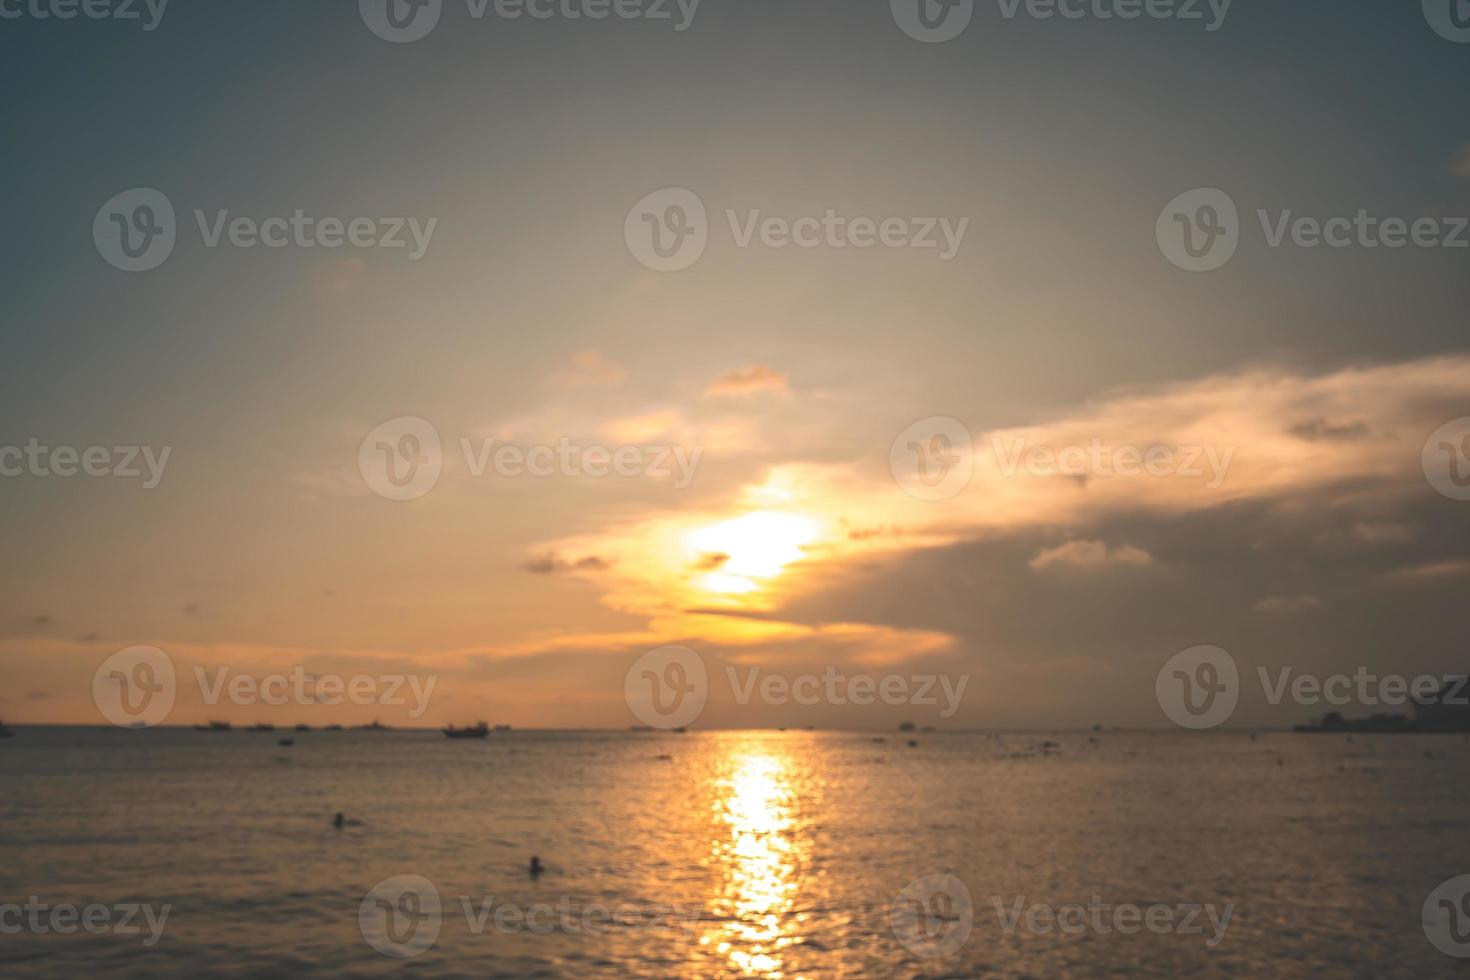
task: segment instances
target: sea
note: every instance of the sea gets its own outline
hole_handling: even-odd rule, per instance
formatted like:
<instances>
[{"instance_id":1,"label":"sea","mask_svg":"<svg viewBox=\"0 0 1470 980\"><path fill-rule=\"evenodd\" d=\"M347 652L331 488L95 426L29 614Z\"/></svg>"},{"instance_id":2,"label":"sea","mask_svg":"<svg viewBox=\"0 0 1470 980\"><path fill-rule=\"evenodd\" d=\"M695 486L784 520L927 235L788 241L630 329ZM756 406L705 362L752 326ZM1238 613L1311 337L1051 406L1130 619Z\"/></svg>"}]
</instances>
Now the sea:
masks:
<instances>
[{"instance_id":1,"label":"sea","mask_svg":"<svg viewBox=\"0 0 1470 980\"><path fill-rule=\"evenodd\" d=\"M1470 976L1470 873L1470 739L1457 735L723 731L659 732L495 731L486 739L447 739L436 731L205 732L173 728L20 727L0 744L0 977L467 977L1364 978Z\"/></svg>"}]
</instances>

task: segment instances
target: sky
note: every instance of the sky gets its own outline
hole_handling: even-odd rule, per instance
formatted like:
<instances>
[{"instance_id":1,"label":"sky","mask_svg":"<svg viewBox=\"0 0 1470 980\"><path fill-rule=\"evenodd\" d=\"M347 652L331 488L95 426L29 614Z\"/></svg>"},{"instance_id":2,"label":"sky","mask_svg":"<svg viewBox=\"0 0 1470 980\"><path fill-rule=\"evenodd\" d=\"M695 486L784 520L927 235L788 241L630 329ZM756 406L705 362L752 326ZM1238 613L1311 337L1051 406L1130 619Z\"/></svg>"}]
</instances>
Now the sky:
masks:
<instances>
[{"instance_id":1,"label":"sky","mask_svg":"<svg viewBox=\"0 0 1470 980\"><path fill-rule=\"evenodd\" d=\"M619 728L638 723L624 685L638 657L673 643L696 651L712 679L698 727L825 726L887 730L903 719L949 727L1165 727L1154 678L1173 654L1205 643L1227 649L1243 671L1445 673L1470 669L1459 628L1470 571L1470 504L1434 488L1425 444L1470 450L1446 425L1470 415L1467 249L1306 246L1271 231L1299 217L1434 218L1447 238L1470 209L1470 134L1457 98L1470 74L1470 49L1417 4L1232 3L1222 21L1157 18L1041 17L980 1L960 34L932 44L905 33L903 3L707 1L657 17L507 17L448 0L427 35L401 44L378 35L357 2L176 2L141 20L37 17L33 0L0 2L8 229L0 277L0 447L101 447L117 462L134 446L139 477L42 474L29 464L1 478L0 717L17 722L102 723L92 681L107 657L141 643L165 651L184 680L169 721L439 724L483 719L520 726ZM207 673L435 677L427 707L207 704L192 678ZM968 680L957 706L740 703L741 683L828 673ZM1204 221L1196 188L1223 192L1236 209L1234 255L1209 272L1180 269L1164 241L1178 214ZM103 244L113 223L146 219L130 189L150 188L173 209L171 253L139 272ZM1322 710L1270 704L1248 683L1233 724L1292 724ZM297 214L363 224L364 245L286 235ZM698 226L704 251L660 259L645 236ZM1128 475L1119 448L1162 449L1157 472ZM282 247L246 246L276 218ZM1083 462L1060 473L1034 447ZM523 465L495 464L508 445Z\"/></svg>"}]
</instances>

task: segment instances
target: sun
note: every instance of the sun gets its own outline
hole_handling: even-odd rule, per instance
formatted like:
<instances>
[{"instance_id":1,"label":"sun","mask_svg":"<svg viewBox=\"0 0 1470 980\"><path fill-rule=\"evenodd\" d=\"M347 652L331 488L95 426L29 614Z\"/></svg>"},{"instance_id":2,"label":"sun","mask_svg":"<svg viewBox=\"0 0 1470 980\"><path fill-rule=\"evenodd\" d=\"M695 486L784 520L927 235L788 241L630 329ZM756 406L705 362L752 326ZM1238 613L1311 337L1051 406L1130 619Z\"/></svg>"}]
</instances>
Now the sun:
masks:
<instances>
[{"instance_id":1,"label":"sun","mask_svg":"<svg viewBox=\"0 0 1470 980\"><path fill-rule=\"evenodd\" d=\"M687 534L685 541L691 563L705 572L697 581L700 588L709 592L728 594L742 594L759 590L762 582L778 576L786 567L804 556L804 548L818 537L817 523L799 515L768 511L758 511L693 530Z\"/></svg>"}]
</instances>

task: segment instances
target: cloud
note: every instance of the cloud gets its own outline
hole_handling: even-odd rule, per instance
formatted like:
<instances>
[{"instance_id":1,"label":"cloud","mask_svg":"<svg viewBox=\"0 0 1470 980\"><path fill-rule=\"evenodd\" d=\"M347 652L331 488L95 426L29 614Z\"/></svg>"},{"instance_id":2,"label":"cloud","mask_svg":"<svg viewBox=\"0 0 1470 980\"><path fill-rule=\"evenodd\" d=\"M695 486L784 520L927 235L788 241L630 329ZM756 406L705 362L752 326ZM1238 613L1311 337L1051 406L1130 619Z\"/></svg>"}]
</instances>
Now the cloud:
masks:
<instances>
[{"instance_id":1,"label":"cloud","mask_svg":"<svg viewBox=\"0 0 1470 980\"><path fill-rule=\"evenodd\" d=\"M716 379L704 392L706 397L721 397L744 396L762 392L770 392L780 394L788 393L788 376L766 365L753 365L727 373Z\"/></svg>"},{"instance_id":2,"label":"cloud","mask_svg":"<svg viewBox=\"0 0 1470 980\"><path fill-rule=\"evenodd\" d=\"M551 383L561 390L567 391L585 387L614 386L622 384L626 379L626 371L621 365L605 357L598 350L581 350L573 355L571 366L553 373Z\"/></svg>"},{"instance_id":3,"label":"cloud","mask_svg":"<svg viewBox=\"0 0 1470 980\"><path fill-rule=\"evenodd\" d=\"M1470 400L1470 356L1458 355L1308 374L1281 367L1260 367L1163 385L1116 390L1024 427L974 433L972 478L957 494L936 503L905 492L886 452L872 451L898 434L836 453L854 424L849 404L810 416L800 444L783 443L779 459L693 501L662 502L539 544L549 554L598 554L612 566L595 578L602 606L640 621L624 638L763 649L800 642L835 622L886 630L947 637L979 662L1025 659L1059 584L1024 575L1038 609L1021 634L994 635L995 624L956 619L982 595L1014 591L1018 564L1053 576L1068 569L1100 571L1073 600L1107 619L1121 600L1146 604L1117 646L1121 656L1190 645L1208 620L1227 632L1254 603L1264 612L1307 611L1313 600L1291 591L1261 598L1261 585L1287 561L1310 561L1320 540L1345 549L1296 586L1305 595L1324 595L1381 582L1389 568L1372 545L1441 539L1414 510L1428 494L1420 461L1424 439ZM761 510L801 518L813 529L797 557L747 590L730 589L720 572L698 567L712 550L747 561L782 551L789 542L753 540L715 548L699 547L700 531ZM907 574L844 604L875 567L928 568L933 558L935 574ZM1055 461L1070 447L1089 466L1092 446L1102 446L1104 469L1089 469L1085 481L1056 470ZM531 655L568 649L556 636L511 638L498 655ZM1178 575L1149 577L1148 596L1138 596L1139 576L1106 574L1106 570L1166 565ZM770 444L782 439L783 421L752 419L752 437ZM1293 631L1320 626L1321 616L1283 619L1280 639L1307 640ZM1136 461L1160 446L1171 469L1142 472ZM1339 610L1343 621L1361 624L1377 607L1365 602ZM969 554L978 565L938 568L938 555ZM1026 455L1036 446L1049 451L1052 468L1031 465ZM1096 638L1085 632L1053 655L1069 656ZM1206 527L1209 548L1178 529ZM1118 465L1126 448L1135 454L1131 472ZM1458 565L1411 574L1458 574ZM1159 597L1167 596L1168 617L1158 615ZM575 650L596 639L568 637ZM1057 622L1046 629L1059 635L1071 625ZM1412 563L1394 550L1394 564ZM876 640L863 651L877 657Z\"/></svg>"},{"instance_id":4,"label":"cloud","mask_svg":"<svg viewBox=\"0 0 1470 980\"><path fill-rule=\"evenodd\" d=\"M1439 560L1395 569L1388 573L1388 579L1400 581L1417 581L1444 578L1470 574L1470 560Z\"/></svg>"},{"instance_id":5,"label":"cloud","mask_svg":"<svg viewBox=\"0 0 1470 980\"><path fill-rule=\"evenodd\" d=\"M1053 548L1041 551L1028 563L1033 570L1040 571L1054 565L1064 565L1083 568L1096 568L1111 565L1123 565L1144 566L1152 564L1153 559L1147 552L1133 546L1108 547L1103 541L1089 540L1075 540Z\"/></svg>"},{"instance_id":6,"label":"cloud","mask_svg":"<svg viewBox=\"0 0 1470 980\"><path fill-rule=\"evenodd\" d=\"M1319 417L1299 422L1289 428L1288 432L1297 437L1312 442L1328 440L1349 441L1365 438L1369 433L1369 428L1365 422L1358 420L1333 422Z\"/></svg>"},{"instance_id":7,"label":"cloud","mask_svg":"<svg viewBox=\"0 0 1470 980\"><path fill-rule=\"evenodd\" d=\"M1290 597L1269 597L1258 600L1252 607L1257 612L1273 615L1288 615L1322 608L1324 604L1321 599L1313 595L1304 594Z\"/></svg>"},{"instance_id":8,"label":"cloud","mask_svg":"<svg viewBox=\"0 0 1470 980\"><path fill-rule=\"evenodd\" d=\"M600 434L613 442L626 445L646 443L659 438L670 437L678 438L686 428L683 414L678 409L657 409L643 413L606 420L600 430Z\"/></svg>"},{"instance_id":9,"label":"cloud","mask_svg":"<svg viewBox=\"0 0 1470 980\"><path fill-rule=\"evenodd\" d=\"M610 568L610 563L595 555L591 555L572 561L565 560L554 553L549 553L541 557L529 560L523 565L523 569L532 573L542 575L557 574L570 571L602 571Z\"/></svg>"},{"instance_id":10,"label":"cloud","mask_svg":"<svg viewBox=\"0 0 1470 980\"><path fill-rule=\"evenodd\" d=\"M1353 525L1349 532L1354 541L1367 545L1374 545L1388 543L1412 543L1416 536L1413 528L1405 524L1386 522L1358 522Z\"/></svg>"}]
</instances>

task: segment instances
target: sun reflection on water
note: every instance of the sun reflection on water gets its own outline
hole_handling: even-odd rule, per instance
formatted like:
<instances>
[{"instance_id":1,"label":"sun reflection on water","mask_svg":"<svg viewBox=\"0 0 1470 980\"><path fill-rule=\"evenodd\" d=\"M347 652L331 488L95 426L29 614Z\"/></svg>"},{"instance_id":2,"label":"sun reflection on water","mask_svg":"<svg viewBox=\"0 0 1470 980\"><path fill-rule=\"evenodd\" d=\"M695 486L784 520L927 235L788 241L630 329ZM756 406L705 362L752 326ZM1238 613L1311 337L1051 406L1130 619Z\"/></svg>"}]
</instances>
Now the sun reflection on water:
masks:
<instances>
[{"instance_id":1,"label":"sun reflection on water","mask_svg":"<svg viewBox=\"0 0 1470 980\"><path fill-rule=\"evenodd\" d=\"M705 934L700 941L728 962L735 976L788 978L783 952L801 940L799 930L805 916L795 914L799 843L795 840L791 778L786 761L778 756L756 752L733 757L729 773L719 779L716 796L716 825L720 831L713 842L713 862L722 874L720 889L713 903L721 921L719 927Z\"/></svg>"}]
</instances>

